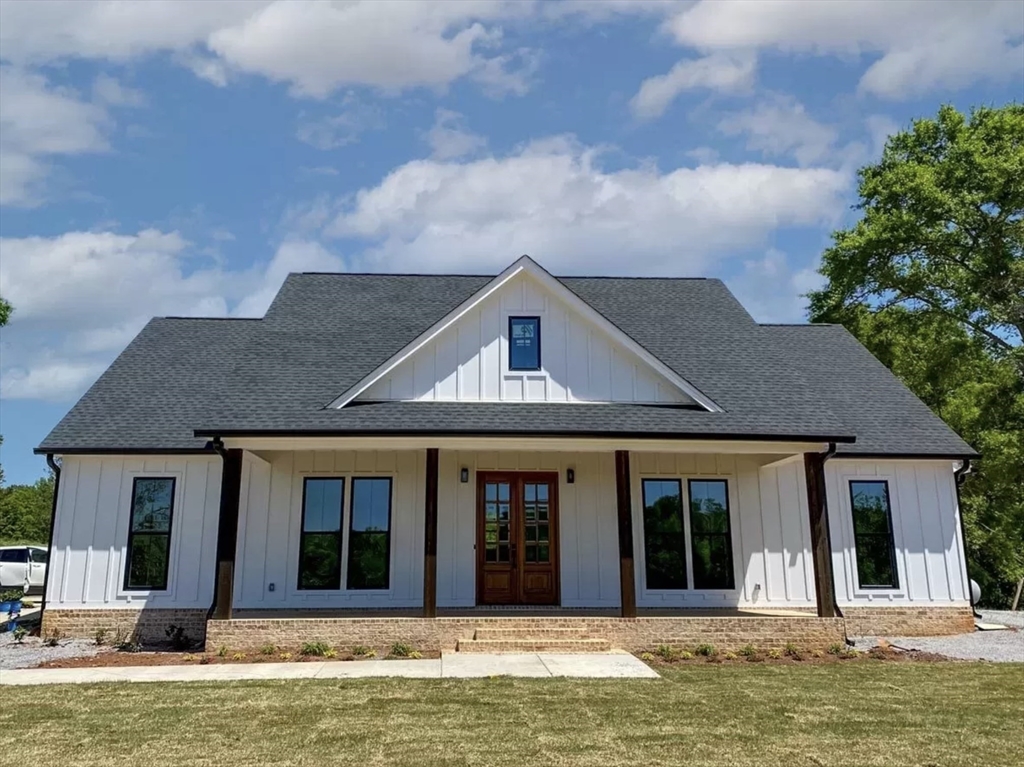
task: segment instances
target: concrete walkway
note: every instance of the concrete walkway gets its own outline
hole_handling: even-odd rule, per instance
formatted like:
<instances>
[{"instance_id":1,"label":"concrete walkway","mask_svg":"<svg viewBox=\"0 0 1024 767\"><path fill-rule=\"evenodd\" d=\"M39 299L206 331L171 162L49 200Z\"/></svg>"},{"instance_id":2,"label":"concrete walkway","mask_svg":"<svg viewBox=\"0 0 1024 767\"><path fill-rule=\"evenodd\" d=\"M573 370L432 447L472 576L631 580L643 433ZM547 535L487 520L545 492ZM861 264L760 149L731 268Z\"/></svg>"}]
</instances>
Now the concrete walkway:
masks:
<instances>
[{"instance_id":1,"label":"concrete walkway","mask_svg":"<svg viewBox=\"0 0 1024 767\"><path fill-rule=\"evenodd\" d=\"M379 677L426 678L474 678L498 676L527 677L659 678L656 672L634 656L623 652L596 654L531 653L527 654L470 654L444 653L440 659L351 661L119 667L60 669L20 669L0 671L0 685L26 685L116 682L224 681L282 679L333 679Z\"/></svg>"}]
</instances>

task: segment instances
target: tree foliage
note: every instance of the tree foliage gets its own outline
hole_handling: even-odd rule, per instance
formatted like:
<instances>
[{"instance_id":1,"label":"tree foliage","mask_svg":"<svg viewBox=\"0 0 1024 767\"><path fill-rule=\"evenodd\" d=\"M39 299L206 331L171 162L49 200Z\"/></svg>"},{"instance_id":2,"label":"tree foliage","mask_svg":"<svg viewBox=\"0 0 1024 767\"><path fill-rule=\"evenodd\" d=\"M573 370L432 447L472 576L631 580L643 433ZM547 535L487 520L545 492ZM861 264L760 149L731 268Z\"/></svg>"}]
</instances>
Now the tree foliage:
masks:
<instances>
[{"instance_id":1,"label":"tree foliage","mask_svg":"<svg viewBox=\"0 0 1024 767\"><path fill-rule=\"evenodd\" d=\"M51 474L30 485L16 485L0 488L0 545L27 543L48 544L54 487L54 478Z\"/></svg>"},{"instance_id":2,"label":"tree foliage","mask_svg":"<svg viewBox=\"0 0 1024 767\"><path fill-rule=\"evenodd\" d=\"M1011 598L1014 585L1024 574L1024 231L1024 107L1012 105L999 109L978 109L968 119L951 107L942 107L936 120L917 120L911 129L890 138L880 162L860 172L860 206L865 215L853 228L834 233L834 245L825 252L821 270L829 283L811 296L811 320L841 322L945 421L983 455L961 490L971 576L981 584L985 603L1004 606Z\"/></svg>"}]
</instances>

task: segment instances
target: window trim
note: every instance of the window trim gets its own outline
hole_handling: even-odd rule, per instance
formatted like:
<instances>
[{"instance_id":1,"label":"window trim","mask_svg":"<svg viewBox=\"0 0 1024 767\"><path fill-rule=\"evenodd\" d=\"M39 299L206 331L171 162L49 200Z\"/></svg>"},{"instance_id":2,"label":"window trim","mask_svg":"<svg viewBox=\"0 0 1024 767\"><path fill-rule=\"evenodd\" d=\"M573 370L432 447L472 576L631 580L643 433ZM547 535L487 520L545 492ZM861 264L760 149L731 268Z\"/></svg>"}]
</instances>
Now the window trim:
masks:
<instances>
[{"instance_id":1,"label":"window trim","mask_svg":"<svg viewBox=\"0 0 1024 767\"><path fill-rule=\"evenodd\" d=\"M543 363L541 339L542 335L541 317L538 315L530 315L508 314L507 334L508 344L508 372L535 372L544 370ZM515 320L532 320L536 322L536 327L537 367L514 367L512 361L512 325Z\"/></svg>"},{"instance_id":2,"label":"window trim","mask_svg":"<svg viewBox=\"0 0 1024 767\"><path fill-rule=\"evenodd\" d=\"M350 499L348 505L348 533L347 540L343 544L345 558L343 587L341 591L360 594L381 594L391 592L391 570L393 509L394 499L394 475L353 475L350 480L351 484ZM350 547L353 533L354 515L355 484L356 480L386 480L388 484L388 518L386 554L386 585L382 588L354 588L349 585L349 579L351 563Z\"/></svg>"},{"instance_id":3,"label":"window trim","mask_svg":"<svg viewBox=\"0 0 1024 767\"><path fill-rule=\"evenodd\" d=\"M640 522L642 533L643 566L642 571L645 590L660 593L672 593L692 590L691 563L690 559L688 530L689 524L686 512L686 496L683 491L683 481L681 477L641 477L641 517ZM646 486L648 482L672 482L676 484L680 501L680 510L683 541L682 541L684 569L683 577L685 585L681 588L669 588L647 589L648 573L648 548L645 512L647 507Z\"/></svg>"},{"instance_id":4,"label":"window trim","mask_svg":"<svg viewBox=\"0 0 1024 767\"><path fill-rule=\"evenodd\" d=\"M129 508L127 537L123 555L123 567L122 592L128 594L166 593L171 591L171 561L174 554L173 545L174 519L176 511L177 493L177 475L133 475ZM131 585L129 581L131 570L131 557L134 538L139 534L134 531L134 516L137 485L139 481L155 481L153 480L171 481L170 514L166 533L142 533L143 537L161 535L167 537L167 558L165 563L162 586L146 585Z\"/></svg>"},{"instance_id":5,"label":"window trim","mask_svg":"<svg viewBox=\"0 0 1024 767\"><path fill-rule=\"evenodd\" d=\"M888 477L877 477L859 476L854 478L847 478L847 487L850 506L850 527L852 535L852 545L851 549L854 578L857 590L875 593L883 592L900 593L900 584L901 580L896 551L896 533L894 524L892 494ZM867 483L882 484L885 492L890 566L893 576L893 584L862 584L861 579L858 558L857 530L855 518L856 508L854 492L853 488L856 483ZM870 536L880 536L880 533L864 533Z\"/></svg>"},{"instance_id":6,"label":"window trim","mask_svg":"<svg viewBox=\"0 0 1024 767\"><path fill-rule=\"evenodd\" d=\"M346 486L349 480L345 475L303 475L302 480L302 489L299 519L299 542L296 569L295 587L297 591L308 593L325 593L332 594L344 591L345 583L344 579L346 568L343 560L346 548L345 522L346 506ZM338 533L338 588L302 587L302 559L307 532L305 528L305 519L307 488L309 480L322 481L336 480L342 482L341 506ZM324 534L322 532L312 534Z\"/></svg>"},{"instance_id":7,"label":"window trim","mask_svg":"<svg viewBox=\"0 0 1024 767\"><path fill-rule=\"evenodd\" d=\"M688 477L686 481L687 491L685 512L691 523L687 526L689 542L688 540L689 568L693 576L691 580L691 591L712 592L718 591L729 592L737 590L737 579L735 569L735 555L733 542L732 505L730 501L730 485L728 479L717 477ZM696 557L693 552L694 538L692 527L692 486L693 482L721 482L725 485L726 517L727 529L725 533L716 533L712 535L725 537L728 543L729 561L732 586L715 588L697 588L695 583L696 579L694 568Z\"/></svg>"}]
</instances>

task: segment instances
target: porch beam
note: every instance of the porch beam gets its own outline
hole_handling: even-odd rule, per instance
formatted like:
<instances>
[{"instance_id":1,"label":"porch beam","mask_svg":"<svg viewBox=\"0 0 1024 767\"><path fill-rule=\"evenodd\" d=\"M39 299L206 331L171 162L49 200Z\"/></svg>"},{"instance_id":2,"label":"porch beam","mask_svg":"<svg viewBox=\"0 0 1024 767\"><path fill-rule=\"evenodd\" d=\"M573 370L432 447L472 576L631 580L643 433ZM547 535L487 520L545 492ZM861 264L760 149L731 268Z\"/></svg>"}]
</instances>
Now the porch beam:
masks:
<instances>
[{"instance_id":1,"label":"porch beam","mask_svg":"<svg viewBox=\"0 0 1024 767\"><path fill-rule=\"evenodd\" d=\"M423 612L425 617L436 617L437 613L436 597L437 577L437 536L438 514L438 475L439 449L435 447L426 449L425 510L425 535L423 595Z\"/></svg>"},{"instance_id":2,"label":"porch beam","mask_svg":"<svg viewBox=\"0 0 1024 767\"><path fill-rule=\"evenodd\" d=\"M210 618L227 620L231 618L233 604L233 582L239 511L243 450L231 449L221 452L223 461L217 543L217 565L214 600L210 613Z\"/></svg>"},{"instance_id":3,"label":"porch beam","mask_svg":"<svg viewBox=\"0 0 1024 767\"><path fill-rule=\"evenodd\" d=\"M631 492L631 477L629 461L629 450L615 450L615 464L620 572L621 614L623 618L633 618L637 616L633 543Z\"/></svg>"},{"instance_id":4,"label":"porch beam","mask_svg":"<svg viewBox=\"0 0 1024 767\"><path fill-rule=\"evenodd\" d=\"M836 617L838 613L835 600L834 581L828 521L827 499L824 472L825 455L821 453L805 453L804 457L811 539L817 610L818 617Z\"/></svg>"}]
</instances>

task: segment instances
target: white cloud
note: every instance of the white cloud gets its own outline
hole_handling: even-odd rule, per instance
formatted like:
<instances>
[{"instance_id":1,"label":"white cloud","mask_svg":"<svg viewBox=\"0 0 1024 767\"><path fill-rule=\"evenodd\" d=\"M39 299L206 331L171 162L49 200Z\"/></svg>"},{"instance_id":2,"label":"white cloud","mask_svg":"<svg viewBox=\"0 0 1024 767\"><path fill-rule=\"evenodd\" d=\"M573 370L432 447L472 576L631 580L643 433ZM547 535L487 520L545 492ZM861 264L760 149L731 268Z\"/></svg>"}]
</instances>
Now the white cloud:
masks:
<instances>
[{"instance_id":1,"label":"white cloud","mask_svg":"<svg viewBox=\"0 0 1024 767\"><path fill-rule=\"evenodd\" d=\"M646 120L662 115L675 98L685 91L700 88L729 93L745 93L753 86L756 63L754 56L746 53L730 54L715 53L698 59L685 59L679 62L667 73L644 80L638 92L631 101L631 107L635 115Z\"/></svg>"},{"instance_id":2,"label":"white cloud","mask_svg":"<svg viewBox=\"0 0 1024 767\"><path fill-rule=\"evenodd\" d=\"M128 106L135 107L142 106L145 102L145 97L142 91L125 86L117 79L105 74L100 74L93 83L93 98L97 103L112 106Z\"/></svg>"},{"instance_id":3,"label":"white cloud","mask_svg":"<svg viewBox=\"0 0 1024 767\"><path fill-rule=\"evenodd\" d=\"M391 270L494 270L522 253L531 253L551 269L569 272L610 273L691 274L704 272L712 255L755 245L778 226L814 226L834 221L851 180L848 173L822 168L785 168L762 164L714 164L662 172L650 166L605 172L600 165L599 151L563 137L535 142L506 157L488 157L466 162L412 161L397 168L374 187L360 190L326 229L329 236L369 240L372 245L360 259L359 268Z\"/></svg>"},{"instance_id":4,"label":"white cloud","mask_svg":"<svg viewBox=\"0 0 1024 767\"><path fill-rule=\"evenodd\" d=\"M431 129L425 134L425 139L431 148L432 157L441 160L451 159L471 155L484 148L487 143L485 138L466 129L464 116L460 113L448 109L438 108L435 113L435 122Z\"/></svg>"},{"instance_id":5,"label":"white cloud","mask_svg":"<svg viewBox=\"0 0 1024 767\"><path fill-rule=\"evenodd\" d=\"M358 141L361 134L368 131L384 129L385 125L383 110L379 106L362 102L354 93L347 93L342 103L343 111L334 116L312 119L301 114L295 136L301 141L321 150L335 149Z\"/></svg>"},{"instance_id":6,"label":"white cloud","mask_svg":"<svg viewBox=\"0 0 1024 767\"><path fill-rule=\"evenodd\" d=\"M809 115L804 106L791 96L774 95L762 100L753 107L727 116L718 123L718 130L728 136L745 135L747 149L758 151L769 157L793 156L802 167L824 160L830 154L838 137L838 132L835 127L822 124Z\"/></svg>"},{"instance_id":7,"label":"white cloud","mask_svg":"<svg viewBox=\"0 0 1024 767\"><path fill-rule=\"evenodd\" d=\"M535 4L508 0L465 0L441 2L380 2L376 0L319 2L311 0L224 0L190 3L185 13L181 4L170 0L148 0L142 4L102 0L53 1L44 3L0 3L0 42L7 60L35 65L79 57L120 61L166 51L198 76L222 87L234 72L258 75L290 85L295 93L320 99L347 85L363 85L394 91L420 86L442 88L463 77L480 79L487 87L517 91L526 85L513 69L518 60L530 57L521 51L511 55L501 49L500 22L524 17L535 12Z\"/></svg>"},{"instance_id":8,"label":"white cloud","mask_svg":"<svg viewBox=\"0 0 1024 767\"><path fill-rule=\"evenodd\" d=\"M194 248L176 233L147 230L131 235L103 232L71 232L54 237L0 238L0 289L16 309L4 333L1 377L3 397L63 400L79 395L152 316L261 316L289 270L340 270L344 263L316 242L288 241L281 245L268 263L231 271L198 259Z\"/></svg>"},{"instance_id":9,"label":"white cloud","mask_svg":"<svg viewBox=\"0 0 1024 767\"><path fill-rule=\"evenodd\" d=\"M773 248L767 251L763 257L744 261L742 270L735 278L728 280L729 286L746 309L757 321L768 323L804 322L807 318L806 313L807 301L804 297L809 291L821 288L825 281L813 265L795 268L790 263L785 253Z\"/></svg>"},{"instance_id":10,"label":"white cloud","mask_svg":"<svg viewBox=\"0 0 1024 767\"><path fill-rule=\"evenodd\" d=\"M1024 19L1019 0L947 0L943 2L893 2L889 0L833 0L813 2L806 0L734 0L727 2L700 1L668 19L664 25L680 44L704 51L722 51L771 49L797 53L880 56L861 78L860 91L891 99L900 99L939 89L956 89L980 80L1020 78L1024 59Z\"/></svg>"},{"instance_id":11,"label":"white cloud","mask_svg":"<svg viewBox=\"0 0 1024 767\"><path fill-rule=\"evenodd\" d=\"M105 134L111 123L108 112L101 106L84 101L74 91L52 87L42 75L32 73L4 64L0 70L0 159L3 171L0 175L0 205L34 205L41 201L45 180L50 171L50 157L107 151L109 147Z\"/></svg>"}]
</instances>

